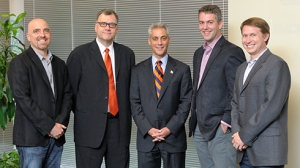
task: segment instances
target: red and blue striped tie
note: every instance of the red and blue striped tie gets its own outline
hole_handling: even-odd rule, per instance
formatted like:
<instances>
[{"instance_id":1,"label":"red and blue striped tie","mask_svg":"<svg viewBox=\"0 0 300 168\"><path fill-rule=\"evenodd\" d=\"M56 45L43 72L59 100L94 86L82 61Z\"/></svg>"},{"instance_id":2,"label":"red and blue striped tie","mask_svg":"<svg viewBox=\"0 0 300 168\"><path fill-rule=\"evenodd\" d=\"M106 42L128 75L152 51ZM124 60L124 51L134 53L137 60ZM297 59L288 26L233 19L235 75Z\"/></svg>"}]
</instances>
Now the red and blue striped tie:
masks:
<instances>
[{"instance_id":1,"label":"red and blue striped tie","mask_svg":"<svg viewBox=\"0 0 300 168\"><path fill-rule=\"evenodd\" d=\"M156 94L159 99L160 96L160 92L162 87L163 77L163 70L161 66L162 62L161 60L157 60L156 63L156 65L154 71L154 81L156 89Z\"/></svg>"}]
</instances>

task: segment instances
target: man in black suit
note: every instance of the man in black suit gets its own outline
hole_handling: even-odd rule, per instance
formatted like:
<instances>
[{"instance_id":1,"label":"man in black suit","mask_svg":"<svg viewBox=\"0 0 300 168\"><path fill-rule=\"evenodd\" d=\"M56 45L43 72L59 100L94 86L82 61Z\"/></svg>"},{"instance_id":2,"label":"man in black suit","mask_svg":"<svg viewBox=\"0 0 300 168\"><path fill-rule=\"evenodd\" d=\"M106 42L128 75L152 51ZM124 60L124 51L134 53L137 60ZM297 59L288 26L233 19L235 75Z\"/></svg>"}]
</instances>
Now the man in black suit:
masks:
<instances>
[{"instance_id":1,"label":"man in black suit","mask_svg":"<svg viewBox=\"0 0 300 168\"><path fill-rule=\"evenodd\" d=\"M230 101L232 97L232 93L236 70L239 65L245 61L245 56L241 48L229 42L222 36L221 31L223 24L221 11L217 5L206 5L199 9L199 29L206 43L195 51L193 59L193 74L194 83L193 88L194 92L192 106L190 124L190 136L194 135L194 140L200 163L202 168L236 168L235 159L236 150L232 147L231 138L232 134L230 129L231 125L231 106Z\"/></svg>"},{"instance_id":2,"label":"man in black suit","mask_svg":"<svg viewBox=\"0 0 300 168\"><path fill-rule=\"evenodd\" d=\"M64 133L69 121L70 112L72 107L72 94L67 74L67 68L64 61L51 53L48 48L51 41L51 35L49 26L45 20L38 18L29 22L28 27L27 38L31 46L23 53L12 59L9 67L8 76L9 82L12 89L13 95L16 102L16 111L13 132L13 143L15 144L20 155L21 166L26 168L31 167L60 168L61 155L65 141Z\"/></svg>"},{"instance_id":3,"label":"man in black suit","mask_svg":"<svg viewBox=\"0 0 300 168\"><path fill-rule=\"evenodd\" d=\"M135 59L134 52L129 48L123 45L114 42L113 40L118 31L118 16L112 9L102 9L97 16L95 26L95 31L97 35L96 39L89 43L80 46L76 48L71 52L67 62L71 85L74 95L74 106L73 110L75 118L74 125L74 136L76 156L76 166L79 168L99 168L102 163L103 157L105 157L105 165L109 168L114 168L118 167L122 168L129 167L129 147L131 132L131 124L132 122L130 108L129 91L131 67L135 65Z\"/></svg>"},{"instance_id":4,"label":"man in black suit","mask_svg":"<svg viewBox=\"0 0 300 168\"><path fill-rule=\"evenodd\" d=\"M138 164L140 168L161 168L161 158L163 159L164 167L180 168L185 167L185 152L187 147L186 140L186 134L184 125L188 116L190 108L192 93L192 88L191 75L189 66L173 58L166 53L170 42L169 32L165 23L153 23L148 30L149 35L148 42L152 49L153 53L151 57L140 63L133 68L131 78L130 97L132 113L133 118L138 128L137 135Z\"/></svg>"}]
</instances>

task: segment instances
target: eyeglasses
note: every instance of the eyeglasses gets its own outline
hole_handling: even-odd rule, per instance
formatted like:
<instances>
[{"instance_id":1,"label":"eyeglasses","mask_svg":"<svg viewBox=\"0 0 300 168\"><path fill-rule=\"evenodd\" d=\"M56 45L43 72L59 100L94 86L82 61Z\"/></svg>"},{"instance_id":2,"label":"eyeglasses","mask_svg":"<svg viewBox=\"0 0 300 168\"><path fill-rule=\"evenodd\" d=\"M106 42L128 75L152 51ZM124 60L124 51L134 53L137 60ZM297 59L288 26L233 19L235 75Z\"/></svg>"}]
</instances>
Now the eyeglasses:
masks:
<instances>
[{"instance_id":1,"label":"eyeglasses","mask_svg":"<svg viewBox=\"0 0 300 168\"><path fill-rule=\"evenodd\" d=\"M113 28L117 27L117 24L116 23L112 23L100 22L96 22L102 27L106 27L107 25L111 28Z\"/></svg>"}]
</instances>

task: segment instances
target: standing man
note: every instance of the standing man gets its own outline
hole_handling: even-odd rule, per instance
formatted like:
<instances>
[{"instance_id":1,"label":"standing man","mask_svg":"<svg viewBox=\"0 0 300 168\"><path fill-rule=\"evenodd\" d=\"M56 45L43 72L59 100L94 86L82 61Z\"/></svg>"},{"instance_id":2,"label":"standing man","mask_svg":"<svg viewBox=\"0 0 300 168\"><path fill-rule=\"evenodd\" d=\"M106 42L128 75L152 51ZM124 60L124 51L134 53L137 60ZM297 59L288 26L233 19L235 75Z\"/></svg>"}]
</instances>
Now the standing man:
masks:
<instances>
[{"instance_id":1,"label":"standing man","mask_svg":"<svg viewBox=\"0 0 300 168\"><path fill-rule=\"evenodd\" d=\"M231 107L230 102L232 97L232 93L235 77L236 69L241 63L245 61L245 56L242 49L226 40L221 33L221 29L223 25L221 10L215 5L206 5L199 9L199 29L205 41L203 45L195 51L193 60L194 74L193 78L194 80L194 94L192 106L192 112L190 122L190 136L194 135L194 140L200 163L202 168L232 168L236 167L235 160L235 156L236 152L232 146L231 139Z\"/></svg>"},{"instance_id":2,"label":"standing man","mask_svg":"<svg viewBox=\"0 0 300 168\"><path fill-rule=\"evenodd\" d=\"M95 31L97 35L96 39L89 43L80 46L76 48L71 52L67 62L71 85L74 95L74 106L73 110L75 118L74 123L74 134L76 157L76 166L79 168L99 168L102 163L103 157L105 157L105 165L109 168L129 168L129 147L131 132L131 125L132 121L130 108L129 93L131 68L135 65L135 56L133 51L129 48L113 41L118 31L118 16L112 9L102 9L97 16L95 26Z\"/></svg>"},{"instance_id":3,"label":"standing man","mask_svg":"<svg viewBox=\"0 0 300 168\"><path fill-rule=\"evenodd\" d=\"M169 31L167 25L163 23L153 23L148 30L149 35L148 42L152 49L152 56L134 67L132 71L130 93L130 97L132 113L133 118L138 128L137 135L138 165L139 168L161 168L161 157L163 160L163 167L181 168L185 166L185 152L187 147L186 140L186 134L184 125L189 113L192 95L192 84L190 70L189 66L173 58L166 53L170 42Z\"/></svg>"},{"instance_id":4,"label":"standing man","mask_svg":"<svg viewBox=\"0 0 300 168\"><path fill-rule=\"evenodd\" d=\"M27 39L30 43L30 47L23 53L12 59L8 72L8 78L16 104L16 111L13 132L13 143L16 147L20 156L21 167L28 168L34 168L38 167L49 168L60 168L61 157L65 140L64 134L67 127L72 106L72 94L68 78L67 69L64 61L52 54L48 48L51 41L51 34L49 26L45 20L38 18L29 22L28 26Z\"/></svg>"},{"instance_id":5,"label":"standing man","mask_svg":"<svg viewBox=\"0 0 300 168\"><path fill-rule=\"evenodd\" d=\"M271 53L267 46L270 35L270 29L268 23L261 18L253 17L244 21L241 26L242 42L245 49L250 55L250 59L238 68L234 88L232 104L232 129L233 131L232 142L237 151L237 163L240 163L240 168L283 168L287 161L288 140L287 136L287 123L288 103L289 91L291 83L291 78L289 69L287 63L281 58Z\"/></svg>"}]
</instances>

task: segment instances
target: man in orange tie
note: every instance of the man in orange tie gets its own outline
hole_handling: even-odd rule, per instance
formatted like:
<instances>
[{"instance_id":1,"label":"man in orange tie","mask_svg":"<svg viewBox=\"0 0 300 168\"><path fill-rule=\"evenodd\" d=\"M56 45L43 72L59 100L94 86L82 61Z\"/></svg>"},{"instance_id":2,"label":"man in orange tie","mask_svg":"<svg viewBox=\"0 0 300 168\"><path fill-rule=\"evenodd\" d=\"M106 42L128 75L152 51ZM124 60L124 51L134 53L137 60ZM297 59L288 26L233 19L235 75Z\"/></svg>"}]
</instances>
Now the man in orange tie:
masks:
<instances>
[{"instance_id":1,"label":"man in orange tie","mask_svg":"<svg viewBox=\"0 0 300 168\"><path fill-rule=\"evenodd\" d=\"M152 56L144 61L135 66L132 70L130 92L130 98L133 118L138 128L137 133L138 167L141 168L161 168L161 158L163 161L163 167L181 168L185 166L185 152L187 147L186 140L186 134L184 125L189 114L192 94L192 86L191 75L189 66L173 58L166 53L170 42L169 31L165 23L153 23L148 30L149 35L148 42L152 49Z\"/></svg>"},{"instance_id":2,"label":"man in orange tie","mask_svg":"<svg viewBox=\"0 0 300 168\"><path fill-rule=\"evenodd\" d=\"M129 145L131 133L131 117L129 97L129 89L131 68L135 63L135 59L134 52L129 48L113 41L118 31L118 16L112 9L102 9L97 16L95 26L95 31L97 35L96 39L89 43L79 46L72 51L67 61L68 70L72 89L74 93L74 105L73 110L75 118L74 123L74 135L76 158L76 164L77 168L100 168L104 156L105 160L105 165L109 168L129 168Z\"/></svg>"}]
</instances>

